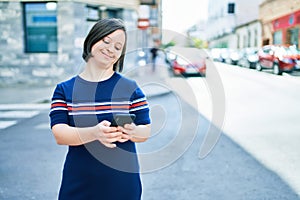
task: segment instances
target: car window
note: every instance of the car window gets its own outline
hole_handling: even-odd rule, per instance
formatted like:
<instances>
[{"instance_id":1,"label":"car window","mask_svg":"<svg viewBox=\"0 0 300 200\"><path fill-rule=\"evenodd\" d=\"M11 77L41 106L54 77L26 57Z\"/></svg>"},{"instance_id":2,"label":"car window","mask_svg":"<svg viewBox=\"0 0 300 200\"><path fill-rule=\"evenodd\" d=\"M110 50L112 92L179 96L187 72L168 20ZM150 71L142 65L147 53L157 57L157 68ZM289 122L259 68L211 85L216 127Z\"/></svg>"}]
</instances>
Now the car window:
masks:
<instances>
[{"instance_id":1,"label":"car window","mask_svg":"<svg viewBox=\"0 0 300 200\"><path fill-rule=\"evenodd\" d=\"M177 57L177 63L181 65L187 65L188 63L186 60L180 57Z\"/></svg>"},{"instance_id":2,"label":"car window","mask_svg":"<svg viewBox=\"0 0 300 200\"><path fill-rule=\"evenodd\" d=\"M174 53L170 52L168 52L167 55L167 59L172 60L173 60L177 57L176 56Z\"/></svg>"},{"instance_id":3,"label":"car window","mask_svg":"<svg viewBox=\"0 0 300 200\"><path fill-rule=\"evenodd\" d=\"M269 54L271 50L271 48L264 48L263 51L264 53Z\"/></svg>"}]
</instances>

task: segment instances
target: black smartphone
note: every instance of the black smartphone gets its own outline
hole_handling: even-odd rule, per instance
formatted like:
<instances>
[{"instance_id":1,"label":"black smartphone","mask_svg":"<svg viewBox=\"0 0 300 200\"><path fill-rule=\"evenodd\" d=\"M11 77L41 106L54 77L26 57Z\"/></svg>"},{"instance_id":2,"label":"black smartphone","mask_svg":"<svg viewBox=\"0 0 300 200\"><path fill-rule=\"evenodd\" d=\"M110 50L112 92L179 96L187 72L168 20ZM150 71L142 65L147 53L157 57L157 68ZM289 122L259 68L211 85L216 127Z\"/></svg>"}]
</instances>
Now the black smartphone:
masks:
<instances>
[{"instance_id":1,"label":"black smartphone","mask_svg":"<svg viewBox=\"0 0 300 200\"><path fill-rule=\"evenodd\" d=\"M117 127L118 126L124 126L125 124L129 124L133 123L136 117L135 114L132 114L126 113L124 114L115 114L113 115L113 119L111 123L111 126Z\"/></svg>"}]
</instances>

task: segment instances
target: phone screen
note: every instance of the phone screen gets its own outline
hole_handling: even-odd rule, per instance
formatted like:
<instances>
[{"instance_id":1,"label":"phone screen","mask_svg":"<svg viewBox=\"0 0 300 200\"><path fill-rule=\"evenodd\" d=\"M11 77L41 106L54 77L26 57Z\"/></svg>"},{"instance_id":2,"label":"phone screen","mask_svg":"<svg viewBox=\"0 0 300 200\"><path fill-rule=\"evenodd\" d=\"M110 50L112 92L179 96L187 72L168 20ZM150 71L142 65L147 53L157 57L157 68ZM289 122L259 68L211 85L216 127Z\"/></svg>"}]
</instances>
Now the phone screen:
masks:
<instances>
[{"instance_id":1,"label":"phone screen","mask_svg":"<svg viewBox=\"0 0 300 200\"><path fill-rule=\"evenodd\" d=\"M112 126L124 126L126 124L130 124L134 122L136 116L133 114L115 114L114 116L113 114L113 119L111 125Z\"/></svg>"}]
</instances>

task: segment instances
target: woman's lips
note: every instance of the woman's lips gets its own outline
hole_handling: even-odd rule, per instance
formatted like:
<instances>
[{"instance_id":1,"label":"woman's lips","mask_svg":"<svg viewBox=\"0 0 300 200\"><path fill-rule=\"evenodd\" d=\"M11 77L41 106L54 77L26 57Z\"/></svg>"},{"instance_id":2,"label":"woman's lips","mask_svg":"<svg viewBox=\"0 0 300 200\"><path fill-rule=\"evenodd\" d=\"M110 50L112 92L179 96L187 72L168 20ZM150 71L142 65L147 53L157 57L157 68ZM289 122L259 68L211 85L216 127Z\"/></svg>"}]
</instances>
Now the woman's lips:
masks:
<instances>
[{"instance_id":1,"label":"woman's lips","mask_svg":"<svg viewBox=\"0 0 300 200\"><path fill-rule=\"evenodd\" d=\"M111 59L115 58L114 57L110 55L105 52L102 51L101 53L106 57Z\"/></svg>"}]
</instances>

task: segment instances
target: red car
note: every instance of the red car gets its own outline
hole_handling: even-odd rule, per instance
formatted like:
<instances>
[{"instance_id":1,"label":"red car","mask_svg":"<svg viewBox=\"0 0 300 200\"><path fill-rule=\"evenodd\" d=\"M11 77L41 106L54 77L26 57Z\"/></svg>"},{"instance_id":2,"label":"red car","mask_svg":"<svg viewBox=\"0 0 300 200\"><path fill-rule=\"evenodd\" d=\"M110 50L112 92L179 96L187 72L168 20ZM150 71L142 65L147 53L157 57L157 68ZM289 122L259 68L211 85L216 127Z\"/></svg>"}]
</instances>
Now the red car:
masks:
<instances>
[{"instance_id":1,"label":"red car","mask_svg":"<svg viewBox=\"0 0 300 200\"><path fill-rule=\"evenodd\" d=\"M256 69L260 71L264 69L272 69L274 74L279 75L280 75L284 72L289 72L293 71L296 66L299 59L298 56L298 52L293 50L291 47L282 46L278 45L266 45L259 50L257 54L258 54L258 61L256 65Z\"/></svg>"},{"instance_id":2,"label":"red car","mask_svg":"<svg viewBox=\"0 0 300 200\"><path fill-rule=\"evenodd\" d=\"M206 58L208 57L205 51L200 49L195 48L183 47L173 47L166 50L166 60L170 65L170 67L174 75L199 75L204 77L206 74Z\"/></svg>"}]
</instances>

